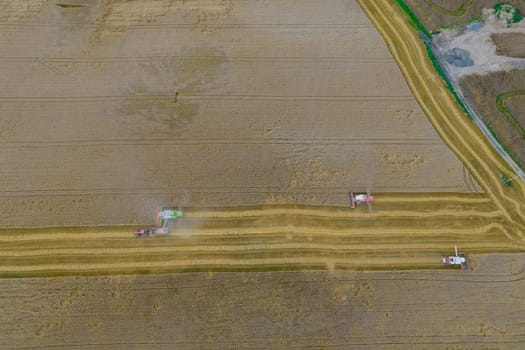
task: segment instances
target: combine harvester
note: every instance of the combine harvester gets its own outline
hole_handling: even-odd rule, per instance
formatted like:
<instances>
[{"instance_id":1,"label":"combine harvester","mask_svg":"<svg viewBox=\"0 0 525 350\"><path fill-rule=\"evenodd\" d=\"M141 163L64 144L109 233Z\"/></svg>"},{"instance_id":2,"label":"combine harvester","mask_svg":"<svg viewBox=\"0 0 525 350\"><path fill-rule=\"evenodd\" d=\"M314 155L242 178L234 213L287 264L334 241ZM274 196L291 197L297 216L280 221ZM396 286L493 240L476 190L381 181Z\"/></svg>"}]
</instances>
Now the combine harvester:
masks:
<instances>
[{"instance_id":1,"label":"combine harvester","mask_svg":"<svg viewBox=\"0 0 525 350\"><path fill-rule=\"evenodd\" d=\"M442 257L442 264L445 265L460 266L463 270L467 269L467 261L464 252L458 252L457 246L455 246L455 255L453 256L446 256Z\"/></svg>"},{"instance_id":2,"label":"combine harvester","mask_svg":"<svg viewBox=\"0 0 525 350\"><path fill-rule=\"evenodd\" d=\"M356 194L353 192L349 192L349 197L351 208L355 208L355 207L360 205L366 203L370 209L371 202L372 202L376 199L370 193L364 194Z\"/></svg>"},{"instance_id":3,"label":"combine harvester","mask_svg":"<svg viewBox=\"0 0 525 350\"><path fill-rule=\"evenodd\" d=\"M154 236L164 236L169 235L170 231L168 226L169 220L174 220L182 217L183 211L177 209L167 208L163 208L157 207L156 221L157 227L149 228L142 228L134 232L135 236L140 237L147 236L145 237Z\"/></svg>"}]
</instances>

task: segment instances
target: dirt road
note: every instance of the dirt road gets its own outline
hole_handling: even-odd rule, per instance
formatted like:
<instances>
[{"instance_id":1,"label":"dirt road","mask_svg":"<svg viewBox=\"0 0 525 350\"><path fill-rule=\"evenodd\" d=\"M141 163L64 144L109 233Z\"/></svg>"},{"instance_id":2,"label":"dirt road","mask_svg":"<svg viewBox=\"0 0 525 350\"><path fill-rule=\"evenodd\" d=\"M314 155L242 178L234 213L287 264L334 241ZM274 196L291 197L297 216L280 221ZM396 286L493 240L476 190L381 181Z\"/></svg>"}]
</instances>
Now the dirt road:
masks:
<instances>
[{"instance_id":1,"label":"dirt road","mask_svg":"<svg viewBox=\"0 0 525 350\"><path fill-rule=\"evenodd\" d=\"M474 271L464 272L454 270L430 271L378 272L336 271L189 274L19 279L0 279L0 348L5 349L73 349L77 348L100 349L233 349L304 349L317 348L340 349L440 349L476 350L489 349L521 349L525 341L523 317L525 310L524 254L496 254L470 257Z\"/></svg>"}]
</instances>

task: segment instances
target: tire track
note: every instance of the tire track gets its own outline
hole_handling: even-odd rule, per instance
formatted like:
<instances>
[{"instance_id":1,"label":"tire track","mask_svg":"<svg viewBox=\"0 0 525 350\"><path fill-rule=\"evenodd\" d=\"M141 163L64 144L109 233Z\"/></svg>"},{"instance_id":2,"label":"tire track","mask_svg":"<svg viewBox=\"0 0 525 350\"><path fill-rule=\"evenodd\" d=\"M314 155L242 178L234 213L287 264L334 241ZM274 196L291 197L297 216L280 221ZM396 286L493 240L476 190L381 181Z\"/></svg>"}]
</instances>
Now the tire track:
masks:
<instances>
[{"instance_id":1,"label":"tire track","mask_svg":"<svg viewBox=\"0 0 525 350\"><path fill-rule=\"evenodd\" d=\"M201 253L246 252L257 253L261 251L269 252L280 251L304 251L308 250L318 253L328 252L341 253L347 253L358 252L363 253L372 250L379 252L384 251L406 250L431 251L451 249L448 243L419 243L385 244L381 243L339 244L297 243L271 243L267 244L217 245L171 246L103 248L68 248L19 250L0 250L0 257L8 258L11 257L33 257L50 256L54 257L63 256L82 256L89 255L98 256L119 255L131 258L131 254L136 255L144 255L166 253ZM487 250L508 249L511 243L493 241L471 242L468 246L469 250Z\"/></svg>"},{"instance_id":2,"label":"tire track","mask_svg":"<svg viewBox=\"0 0 525 350\"><path fill-rule=\"evenodd\" d=\"M426 55L417 37L393 5L385 1L365 4L358 2L376 24L398 62L412 62L401 67L411 89L439 134L464 163L489 196L439 195L435 194L387 196L377 200L379 210L382 202L396 202L399 206L394 210L386 210L369 213L363 210L346 211L299 208L266 207L262 209L187 211L188 223L196 222L202 219L211 223L193 228L186 244L176 244L182 238L170 237L156 241L133 239L130 227L89 229L81 230L64 228L53 230L21 230L0 235L0 242L5 243L0 250L0 274L44 275L48 274L185 271L197 269L218 270L227 269L326 268L391 268L437 267L439 263L430 253L449 249L458 239L465 243L465 248L486 252L524 250L524 245L514 239L520 236L523 220L519 194L505 190L491 172L492 168L503 163L465 118L427 61ZM273 99L278 98L301 98L310 100L311 96L261 96L245 95L239 98ZM44 249L43 246L62 242L77 243L77 247ZM291 240L299 238L298 242L256 242L274 236ZM435 204L439 210L419 208L424 201ZM320 98L341 99L345 96L324 96ZM209 95L204 98L223 98L223 95ZM461 204L460 208L446 207L452 203ZM412 223L407 226L406 219L411 219ZM405 204L408 210L398 209ZM126 246L141 243L145 246ZM209 244L206 240L212 240L217 244Z\"/></svg>"},{"instance_id":3,"label":"tire track","mask_svg":"<svg viewBox=\"0 0 525 350\"><path fill-rule=\"evenodd\" d=\"M404 266L408 267L416 265L435 265L435 259L432 257L417 257L400 259L399 257L385 257L378 261L368 260L363 261L359 256L352 259L332 259L327 263L327 259L322 257L309 257L291 258L283 257L267 259L237 259L233 258L211 259L192 259L188 261L174 260L154 261L141 261L129 263L101 263L79 264L71 263L28 266L12 265L0 266L0 275L8 273L19 272L24 272L37 273L49 271L62 272L74 272L92 270L109 273L116 271L130 269L140 269L177 268L183 270L197 269L201 268L214 270L239 268L250 269L257 267L264 267L268 268L281 266L296 267L300 268L304 267L319 266L326 267L329 263L333 266L337 264L348 266L354 264L358 266Z\"/></svg>"},{"instance_id":4,"label":"tire track","mask_svg":"<svg viewBox=\"0 0 525 350\"><path fill-rule=\"evenodd\" d=\"M263 95L243 94L213 95L184 95L184 100L232 100L236 101L243 100L268 101L279 100L306 101L413 101L413 96L369 96L343 95L339 96L301 95L290 96L278 95ZM176 92L173 90L173 94L153 95L142 94L136 95L124 95L77 96L60 96L62 97L50 96L37 97L31 96L4 96L0 97L0 102L7 103L40 103L44 102L49 103L53 102L58 103L91 102L132 100L157 99L164 99L173 100Z\"/></svg>"},{"instance_id":5,"label":"tire track","mask_svg":"<svg viewBox=\"0 0 525 350\"><path fill-rule=\"evenodd\" d=\"M242 212L222 211L218 210L212 211L186 211L186 218L230 218L261 217L281 215L299 215L323 218L398 218L406 217L411 218L429 218L445 216L448 217L462 217L473 218L477 217L494 218L502 216L500 210L486 212L478 210L469 210L445 209L427 212L421 212L394 210L390 211L375 211L371 212L342 210L336 211L327 211L323 212L319 210L296 208L298 209L278 208L262 208L264 209L246 210Z\"/></svg>"},{"instance_id":6,"label":"tire track","mask_svg":"<svg viewBox=\"0 0 525 350\"><path fill-rule=\"evenodd\" d=\"M459 236L479 236L491 232L492 230L505 231L505 227L500 223L491 223L474 227L470 227L463 222L457 227L452 228L446 227L429 228L424 225L418 228L411 227L406 229L403 225L392 228L392 223L387 227L371 227L327 228L323 226L316 227L291 225L281 225L258 227L254 227L250 225L246 227L238 227L234 226L220 229L212 228L197 228L191 230L191 237L206 236L242 236L265 234L311 235L313 237L324 235L333 237L362 236L377 235L377 237L383 237L402 233L408 237L412 236L425 237L452 234ZM37 245L39 241L48 240L79 240L81 241L114 238L120 238L133 239L132 234L130 230L101 233L52 233L44 234L40 233L26 234L2 235L0 241L5 243L14 242L34 241Z\"/></svg>"},{"instance_id":7,"label":"tire track","mask_svg":"<svg viewBox=\"0 0 525 350\"><path fill-rule=\"evenodd\" d=\"M206 27L211 28L229 30L248 29L252 28L257 29L269 29L271 30L284 28L289 29L350 29L361 28L370 29L375 28L369 24L328 23L290 23L242 24L220 24L206 23ZM27 28L41 28L61 26L69 26L99 29L102 25L85 22L53 22L49 21L44 23L31 22L21 23L0 23L0 27ZM201 24L183 24L177 23L155 24L149 24L142 25L138 24L125 25L125 29L146 29L150 30L161 29L201 29ZM111 28L114 24L109 23L104 26ZM119 24L118 27L124 27Z\"/></svg>"}]
</instances>

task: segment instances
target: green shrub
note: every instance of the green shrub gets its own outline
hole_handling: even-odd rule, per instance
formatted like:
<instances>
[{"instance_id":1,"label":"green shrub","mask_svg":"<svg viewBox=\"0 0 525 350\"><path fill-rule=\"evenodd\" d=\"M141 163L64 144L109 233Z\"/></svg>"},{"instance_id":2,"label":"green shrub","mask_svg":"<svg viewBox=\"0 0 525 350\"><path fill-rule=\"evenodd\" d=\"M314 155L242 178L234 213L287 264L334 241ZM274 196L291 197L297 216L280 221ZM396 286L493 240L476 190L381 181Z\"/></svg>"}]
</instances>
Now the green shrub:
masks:
<instances>
[{"instance_id":1,"label":"green shrub","mask_svg":"<svg viewBox=\"0 0 525 350\"><path fill-rule=\"evenodd\" d=\"M523 18L518 8L516 8L509 4L504 2L500 2L494 5L494 12L495 16L499 19L505 19L508 25L520 22Z\"/></svg>"}]
</instances>

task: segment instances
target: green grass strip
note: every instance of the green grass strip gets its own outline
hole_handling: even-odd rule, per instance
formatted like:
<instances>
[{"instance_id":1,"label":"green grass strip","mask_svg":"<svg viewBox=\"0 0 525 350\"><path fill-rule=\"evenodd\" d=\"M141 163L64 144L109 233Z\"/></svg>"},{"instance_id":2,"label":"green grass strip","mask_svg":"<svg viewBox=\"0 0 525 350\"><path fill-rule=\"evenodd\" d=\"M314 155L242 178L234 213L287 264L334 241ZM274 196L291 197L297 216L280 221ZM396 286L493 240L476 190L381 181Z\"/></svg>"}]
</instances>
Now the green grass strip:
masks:
<instances>
[{"instance_id":1,"label":"green grass strip","mask_svg":"<svg viewBox=\"0 0 525 350\"><path fill-rule=\"evenodd\" d=\"M504 115L507 120L512 126L512 127L520 133L521 137L525 140L525 131L519 123L514 117L506 105L507 100L514 97L521 96L525 96L525 90L519 90L521 91L516 91L499 94L496 98L496 102L498 110Z\"/></svg>"}]
</instances>

